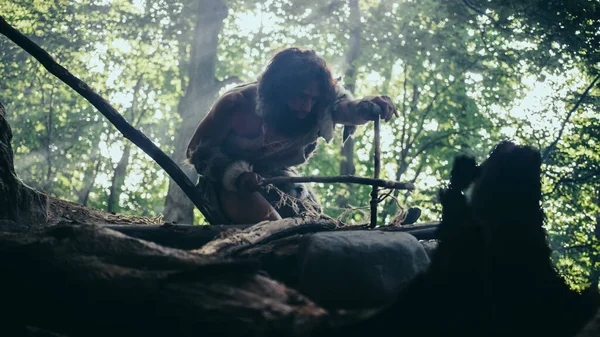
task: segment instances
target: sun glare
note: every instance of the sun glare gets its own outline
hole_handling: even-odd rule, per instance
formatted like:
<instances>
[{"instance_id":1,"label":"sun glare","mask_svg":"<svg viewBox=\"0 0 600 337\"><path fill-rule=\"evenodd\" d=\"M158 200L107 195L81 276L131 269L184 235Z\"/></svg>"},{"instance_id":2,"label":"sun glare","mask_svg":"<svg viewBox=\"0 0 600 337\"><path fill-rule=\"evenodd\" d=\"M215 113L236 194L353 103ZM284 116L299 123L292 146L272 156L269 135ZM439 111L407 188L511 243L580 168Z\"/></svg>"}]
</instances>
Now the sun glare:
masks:
<instances>
[{"instance_id":1,"label":"sun glare","mask_svg":"<svg viewBox=\"0 0 600 337\"><path fill-rule=\"evenodd\" d=\"M245 36L256 35L260 30L264 34L270 34L276 32L280 28L279 24L284 21L271 13L264 13L259 9L248 11L237 15L236 19L234 21L235 26L237 27L240 35Z\"/></svg>"},{"instance_id":2,"label":"sun glare","mask_svg":"<svg viewBox=\"0 0 600 337\"><path fill-rule=\"evenodd\" d=\"M145 0L133 0L132 3L133 6L140 11L141 15L142 14L145 12L145 8L146 2Z\"/></svg>"},{"instance_id":3,"label":"sun glare","mask_svg":"<svg viewBox=\"0 0 600 337\"><path fill-rule=\"evenodd\" d=\"M115 142L109 145L106 142L102 141L99 144L100 153L103 157L108 158L110 158L112 163L116 163L120 160L123 153L123 151L121 147L121 142Z\"/></svg>"}]
</instances>

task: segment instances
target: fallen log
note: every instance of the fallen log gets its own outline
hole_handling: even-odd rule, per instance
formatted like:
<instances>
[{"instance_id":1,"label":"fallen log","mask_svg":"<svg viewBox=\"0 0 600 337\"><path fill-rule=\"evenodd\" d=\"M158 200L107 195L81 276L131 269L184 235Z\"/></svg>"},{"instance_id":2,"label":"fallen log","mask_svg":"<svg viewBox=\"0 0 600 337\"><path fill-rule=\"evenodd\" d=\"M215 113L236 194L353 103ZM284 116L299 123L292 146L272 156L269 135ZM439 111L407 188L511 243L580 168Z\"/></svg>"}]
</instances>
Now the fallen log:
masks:
<instances>
[{"instance_id":1,"label":"fallen log","mask_svg":"<svg viewBox=\"0 0 600 337\"><path fill-rule=\"evenodd\" d=\"M304 234L332 230L344 225L342 223L331 218L323 216L322 217L301 219L302 218L288 218L276 221L265 221L235 233L228 235L221 239L213 240L194 252L199 254L210 255L232 256L238 252L255 245L262 244L292 235L297 234Z\"/></svg>"},{"instance_id":2,"label":"fallen log","mask_svg":"<svg viewBox=\"0 0 600 337\"><path fill-rule=\"evenodd\" d=\"M0 263L3 267L3 276L0 280L0 296L8 313L3 315L3 331L9 331L31 326L72 337L121 335L140 336L274 336L300 336L320 326L326 317L326 312L295 291L258 273L258 265L251 261L241 261L191 254L181 250L170 249L132 238L102 227L68 225L19 234L0 232Z\"/></svg>"},{"instance_id":3,"label":"fallen log","mask_svg":"<svg viewBox=\"0 0 600 337\"><path fill-rule=\"evenodd\" d=\"M152 242L168 247L188 250L199 249L214 239L227 232L239 232L254 225L212 225L208 226L184 225L166 223L161 225L106 225L105 227L117 231L126 235ZM406 232L421 240L431 240L436 238L437 234L438 223L425 223L416 225L394 226L386 226L374 229L373 231L400 232ZM305 224L303 228L297 227L294 232L290 231L287 235L308 234L324 230L338 231L353 230L369 230L368 226L346 226L334 225L329 222L321 220L320 224ZM267 226L262 226L253 229L253 234L247 234L255 238L259 236L272 240L282 238L286 235L283 231L278 233L276 228L284 229L272 222ZM292 223L299 224L302 220L295 219ZM263 229L263 233L258 235L259 228ZM238 242L234 246L239 247ZM249 243L250 239L244 240ZM256 244L261 242L256 240ZM288 223L290 220L283 221ZM242 240L238 237L237 241ZM232 238L230 242L234 242Z\"/></svg>"},{"instance_id":4,"label":"fallen log","mask_svg":"<svg viewBox=\"0 0 600 337\"><path fill-rule=\"evenodd\" d=\"M250 227L252 225L209 225L205 226L191 225L178 225L167 223L162 225L110 225L105 227L119 232L126 235L137 238L156 243L163 246L187 250L197 249L211 241L224 232L240 230Z\"/></svg>"}]
</instances>

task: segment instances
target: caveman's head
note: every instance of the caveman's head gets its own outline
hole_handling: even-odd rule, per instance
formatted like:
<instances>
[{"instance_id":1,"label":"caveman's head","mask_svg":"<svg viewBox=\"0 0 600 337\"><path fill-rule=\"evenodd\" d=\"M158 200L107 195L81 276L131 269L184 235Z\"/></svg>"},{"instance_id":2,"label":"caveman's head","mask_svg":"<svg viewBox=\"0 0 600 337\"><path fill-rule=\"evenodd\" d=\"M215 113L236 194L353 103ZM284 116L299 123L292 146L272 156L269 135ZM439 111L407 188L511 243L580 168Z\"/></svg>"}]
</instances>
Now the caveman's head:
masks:
<instances>
[{"instance_id":1,"label":"caveman's head","mask_svg":"<svg viewBox=\"0 0 600 337\"><path fill-rule=\"evenodd\" d=\"M314 51L297 48L287 48L277 53L271 60L258 80L258 100L257 113L263 117L268 126L272 126L279 131L292 136L303 134L313 128L316 124L317 113L325 108L335 100L335 82L325 61L317 55Z\"/></svg>"}]
</instances>

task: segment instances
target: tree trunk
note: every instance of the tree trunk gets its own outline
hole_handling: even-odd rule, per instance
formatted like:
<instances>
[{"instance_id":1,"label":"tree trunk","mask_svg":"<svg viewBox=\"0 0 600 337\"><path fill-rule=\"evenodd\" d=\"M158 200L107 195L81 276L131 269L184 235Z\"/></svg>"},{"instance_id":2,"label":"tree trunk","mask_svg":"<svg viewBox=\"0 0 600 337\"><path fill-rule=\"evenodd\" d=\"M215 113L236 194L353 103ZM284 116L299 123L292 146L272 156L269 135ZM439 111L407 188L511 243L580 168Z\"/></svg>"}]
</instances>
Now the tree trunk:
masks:
<instances>
[{"instance_id":1,"label":"tree trunk","mask_svg":"<svg viewBox=\"0 0 600 337\"><path fill-rule=\"evenodd\" d=\"M196 22L191 44L191 54L187 70L189 77L185 94L181 99L178 106L178 112L182 120L177 132L175 148L172 158L194 182L197 178L197 174L193 168L180 165L184 162L187 145L196 127L208 111L216 95L221 87L221 82L215 76L217 57L218 37L228 12L226 5L220 0L201 0L196 15ZM193 224L193 204L178 186L170 179L163 215L166 221L189 224Z\"/></svg>"},{"instance_id":2,"label":"tree trunk","mask_svg":"<svg viewBox=\"0 0 600 337\"><path fill-rule=\"evenodd\" d=\"M102 161L99 155L98 147L93 147L90 157L91 161L95 161L95 165L88 165L85 171L83 180L84 184L83 188L77 191L78 199L78 203L82 205L87 206L89 200L89 196L94 186L94 183L99 171L100 167Z\"/></svg>"},{"instance_id":3,"label":"tree trunk","mask_svg":"<svg viewBox=\"0 0 600 337\"><path fill-rule=\"evenodd\" d=\"M107 212L117 212L119 199L127 172L127 169L130 161L131 143L125 143L122 155L117 165L114 170L111 185L107 202ZM138 98L140 89L142 85L143 74L139 76L135 86L134 87L132 103L131 107L129 110L129 115L128 119L132 121L136 120L133 127L138 127L141 122L146 110L139 112L138 110ZM138 116L135 115L140 112Z\"/></svg>"},{"instance_id":4,"label":"tree trunk","mask_svg":"<svg viewBox=\"0 0 600 337\"><path fill-rule=\"evenodd\" d=\"M356 79L356 61L360 52L360 19L361 15L359 7L359 0L350 0L350 17L349 21L350 27L350 37L345 57L345 61L344 84L347 90L354 94ZM351 136L343 144L341 150L342 160L340 164L340 175L354 175L356 170L354 162L354 141ZM346 198L338 199L338 206L343 208L348 206ZM346 184L348 195L352 195L353 190L355 187L351 184Z\"/></svg>"},{"instance_id":5,"label":"tree trunk","mask_svg":"<svg viewBox=\"0 0 600 337\"><path fill-rule=\"evenodd\" d=\"M50 227L43 230L21 233L0 232L0 261L5 271L0 281L0 294L3 302L11 311L3 317L2 336L15 336L14 331L32 326L69 336L302 336L323 324L327 313L300 293L260 274L256 263L249 261L233 261L166 248L124 236L111 230L96 226L75 226Z\"/></svg>"},{"instance_id":6,"label":"tree trunk","mask_svg":"<svg viewBox=\"0 0 600 337\"><path fill-rule=\"evenodd\" d=\"M43 190L48 191L51 185L53 167L51 145L53 141L53 122L54 116L53 112L54 88L50 89L50 96L49 100L48 113L47 112L45 127L46 125L45 150L46 164L47 164L45 181L43 185ZM43 104L41 108L44 108ZM44 95L41 96L44 97Z\"/></svg>"},{"instance_id":7,"label":"tree trunk","mask_svg":"<svg viewBox=\"0 0 600 337\"><path fill-rule=\"evenodd\" d=\"M125 179L130 158L130 154L131 148L130 143L126 143L122 156L114 170L112 181L107 202L107 212L117 212L119 199Z\"/></svg>"},{"instance_id":8,"label":"tree trunk","mask_svg":"<svg viewBox=\"0 0 600 337\"><path fill-rule=\"evenodd\" d=\"M13 154L11 144L12 136L12 132L8 123L5 118L5 114L4 107L0 103L0 206L0 219L17 222L23 225L33 225L38 226L46 223L46 209L47 199L45 195L39 193L28 187L23 185L17 177L14 168Z\"/></svg>"}]
</instances>

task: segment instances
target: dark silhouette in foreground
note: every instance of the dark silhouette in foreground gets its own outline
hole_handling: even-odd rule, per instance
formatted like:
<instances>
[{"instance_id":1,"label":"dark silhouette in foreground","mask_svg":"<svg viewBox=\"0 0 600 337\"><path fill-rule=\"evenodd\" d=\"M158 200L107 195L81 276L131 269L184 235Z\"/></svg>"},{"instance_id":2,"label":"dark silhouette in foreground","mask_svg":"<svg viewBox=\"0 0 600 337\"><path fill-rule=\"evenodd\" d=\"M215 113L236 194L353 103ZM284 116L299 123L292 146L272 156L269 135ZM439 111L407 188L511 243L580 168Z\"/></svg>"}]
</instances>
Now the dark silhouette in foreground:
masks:
<instances>
[{"instance_id":1,"label":"dark silhouette in foreground","mask_svg":"<svg viewBox=\"0 0 600 337\"><path fill-rule=\"evenodd\" d=\"M538 150L525 146L518 146L510 142L503 142L496 146L487 160L479 167L472 158L460 157L455 160L448 188L439 192L443 209L442 222L438 233L440 242L429 270L415 279L398 297L393 304L361 322L340 327L328 332L341 336L390 336L392 331L399 336L574 336L596 312L599 303L597 290L589 290L581 294L572 291L553 267L545 233L542 227L544 215L540 205L541 191L540 176L541 159Z\"/></svg>"}]
</instances>

